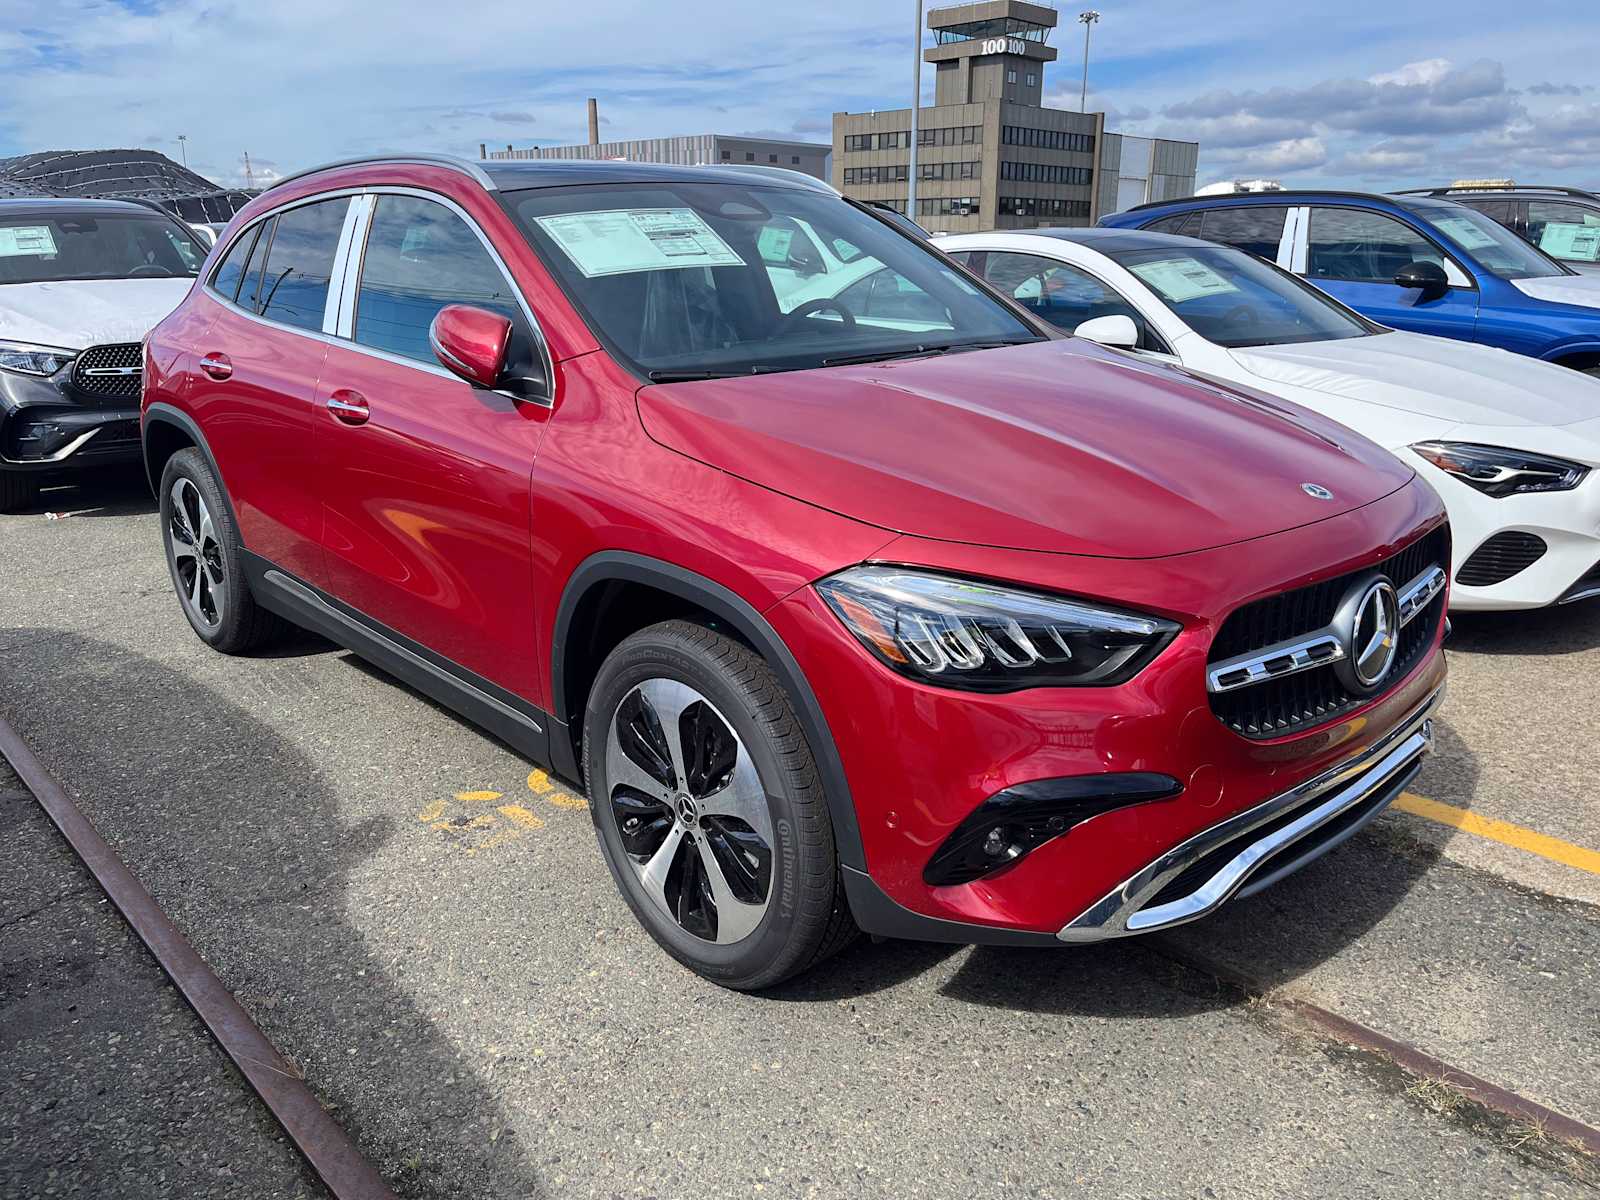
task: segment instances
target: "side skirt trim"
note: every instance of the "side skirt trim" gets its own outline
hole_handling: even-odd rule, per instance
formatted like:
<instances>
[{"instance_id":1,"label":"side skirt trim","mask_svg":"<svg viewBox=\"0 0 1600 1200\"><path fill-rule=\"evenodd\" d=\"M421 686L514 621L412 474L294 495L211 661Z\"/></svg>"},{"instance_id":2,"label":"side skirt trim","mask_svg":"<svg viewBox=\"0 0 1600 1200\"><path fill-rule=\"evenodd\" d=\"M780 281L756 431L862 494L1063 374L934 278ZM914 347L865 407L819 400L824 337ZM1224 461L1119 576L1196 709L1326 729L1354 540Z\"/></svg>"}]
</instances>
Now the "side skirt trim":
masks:
<instances>
[{"instance_id":1,"label":"side skirt trim","mask_svg":"<svg viewBox=\"0 0 1600 1200\"><path fill-rule=\"evenodd\" d=\"M247 550L241 555L253 597L265 607L336 642L505 741L518 752L549 766L549 715L502 688L340 602Z\"/></svg>"}]
</instances>

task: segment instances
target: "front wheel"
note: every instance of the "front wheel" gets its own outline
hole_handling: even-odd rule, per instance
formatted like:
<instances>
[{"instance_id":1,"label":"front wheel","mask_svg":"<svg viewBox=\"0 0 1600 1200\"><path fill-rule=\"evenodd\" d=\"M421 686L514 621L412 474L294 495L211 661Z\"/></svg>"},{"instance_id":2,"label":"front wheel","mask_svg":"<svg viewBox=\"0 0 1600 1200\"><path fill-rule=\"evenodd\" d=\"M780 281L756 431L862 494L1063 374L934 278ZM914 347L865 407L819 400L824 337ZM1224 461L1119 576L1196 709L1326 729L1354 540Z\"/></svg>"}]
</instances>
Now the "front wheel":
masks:
<instances>
[{"instance_id":1,"label":"front wheel","mask_svg":"<svg viewBox=\"0 0 1600 1200\"><path fill-rule=\"evenodd\" d=\"M809 968L847 944L855 933L839 878L832 828L815 762L783 689L766 663L748 647L713 630L681 620L650 627L627 639L605 660L591 692L584 725L584 771L602 852L627 903L657 942L682 963L713 982L743 991L768 987Z\"/></svg>"}]
</instances>

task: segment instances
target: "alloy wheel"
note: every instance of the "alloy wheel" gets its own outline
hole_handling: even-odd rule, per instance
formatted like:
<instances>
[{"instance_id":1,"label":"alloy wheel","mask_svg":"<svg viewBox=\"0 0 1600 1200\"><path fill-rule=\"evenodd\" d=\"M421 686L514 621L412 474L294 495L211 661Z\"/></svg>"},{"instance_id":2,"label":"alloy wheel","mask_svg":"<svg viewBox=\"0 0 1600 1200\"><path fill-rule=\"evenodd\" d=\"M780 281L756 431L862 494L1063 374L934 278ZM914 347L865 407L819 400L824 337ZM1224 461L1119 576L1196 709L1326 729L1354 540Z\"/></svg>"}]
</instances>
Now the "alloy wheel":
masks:
<instances>
[{"instance_id":1,"label":"alloy wheel","mask_svg":"<svg viewBox=\"0 0 1600 1200\"><path fill-rule=\"evenodd\" d=\"M756 930L770 905L774 838L771 814L762 781L746 749L726 718L695 688L675 680L654 677L639 684L626 694L612 716L606 745L607 800L629 864L654 906L691 936L721 945L740 941Z\"/></svg>"},{"instance_id":2,"label":"alloy wheel","mask_svg":"<svg viewBox=\"0 0 1600 1200\"><path fill-rule=\"evenodd\" d=\"M212 517L200 491L191 479L181 476L172 483L170 495L172 509L168 527L170 553L181 599L192 618L209 631L221 626L227 606L227 585L222 549Z\"/></svg>"}]
</instances>

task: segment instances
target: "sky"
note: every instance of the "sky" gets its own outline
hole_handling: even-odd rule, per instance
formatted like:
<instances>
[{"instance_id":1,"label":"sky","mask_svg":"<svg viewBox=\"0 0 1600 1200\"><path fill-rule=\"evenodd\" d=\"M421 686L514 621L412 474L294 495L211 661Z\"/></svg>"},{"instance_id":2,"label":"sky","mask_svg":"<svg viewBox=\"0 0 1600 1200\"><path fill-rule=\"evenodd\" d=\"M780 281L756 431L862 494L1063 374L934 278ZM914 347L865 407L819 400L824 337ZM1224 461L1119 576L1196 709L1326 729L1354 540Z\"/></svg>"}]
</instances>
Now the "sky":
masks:
<instances>
[{"instance_id":1,"label":"sky","mask_svg":"<svg viewBox=\"0 0 1600 1200\"><path fill-rule=\"evenodd\" d=\"M478 148L585 142L585 97L599 97L602 140L711 132L829 141L832 112L906 107L910 92L915 0L812 0L788 6L739 0L591 0L583 4L547 0L98 0L0 0L0 154L130 146L157 149L224 184L243 183L246 151L257 183L330 159L403 148L477 155ZM1200 141L1199 182L1264 175L1291 185L1380 189L1486 176L1581 186L1600 186L1600 27L1569 2L1449 0L1366 2L1100 0L1089 65L1089 108L1104 108L1113 131ZM1052 41L1062 58L1046 70L1046 104L1078 107L1083 50L1077 5L1066 5ZM924 71L924 103L932 102L932 69Z\"/></svg>"}]
</instances>

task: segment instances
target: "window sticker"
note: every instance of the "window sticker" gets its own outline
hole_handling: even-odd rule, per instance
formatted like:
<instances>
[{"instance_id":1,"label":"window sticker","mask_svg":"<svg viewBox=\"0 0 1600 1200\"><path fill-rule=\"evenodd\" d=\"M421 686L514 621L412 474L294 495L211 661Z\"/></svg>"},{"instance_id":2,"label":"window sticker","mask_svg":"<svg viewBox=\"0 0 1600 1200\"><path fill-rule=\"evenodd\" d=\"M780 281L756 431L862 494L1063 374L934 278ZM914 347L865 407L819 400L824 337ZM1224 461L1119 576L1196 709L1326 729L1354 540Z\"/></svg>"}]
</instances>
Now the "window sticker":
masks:
<instances>
[{"instance_id":1,"label":"window sticker","mask_svg":"<svg viewBox=\"0 0 1600 1200\"><path fill-rule=\"evenodd\" d=\"M1540 237L1539 248L1553 257L1573 261L1595 262L1600 260L1600 227L1584 224L1551 222L1545 225Z\"/></svg>"},{"instance_id":2,"label":"window sticker","mask_svg":"<svg viewBox=\"0 0 1600 1200\"><path fill-rule=\"evenodd\" d=\"M37 256L53 256L58 254L52 231L49 226L11 226L0 228L0 257Z\"/></svg>"},{"instance_id":3,"label":"window sticker","mask_svg":"<svg viewBox=\"0 0 1600 1200\"><path fill-rule=\"evenodd\" d=\"M744 265L744 261L691 208L634 209L587 212L538 217L536 221L586 277L697 267Z\"/></svg>"},{"instance_id":4,"label":"window sticker","mask_svg":"<svg viewBox=\"0 0 1600 1200\"><path fill-rule=\"evenodd\" d=\"M1201 297L1239 292L1238 288L1200 261L1190 258L1176 258L1159 260L1133 266L1129 269L1143 281L1158 291L1166 301L1176 304Z\"/></svg>"},{"instance_id":5,"label":"window sticker","mask_svg":"<svg viewBox=\"0 0 1600 1200\"><path fill-rule=\"evenodd\" d=\"M765 262L781 265L787 264L795 231L792 229L769 225L762 228L758 237L758 251Z\"/></svg>"},{"instance_id":6,"label":"window sticker","mask_svg":"<svg viewBox=\"0 0 1600 1200\"><path fill-rule=\"evenodd\" d=\"M1457 242L1463 248L1470 251L1493 247L1497 245L1495 238L1479 228L1469 219L1457 216L1437 219L1434 223Z\"/></svg>"}]
</instances>

